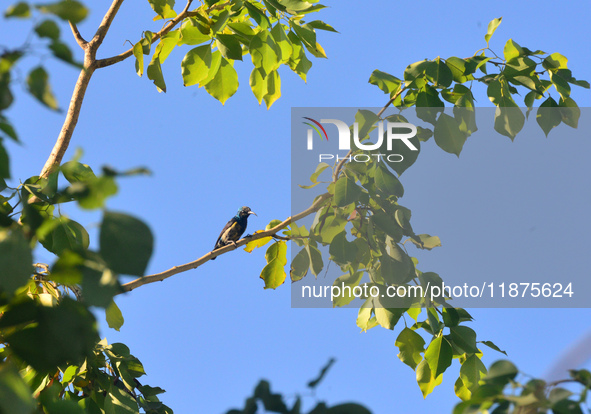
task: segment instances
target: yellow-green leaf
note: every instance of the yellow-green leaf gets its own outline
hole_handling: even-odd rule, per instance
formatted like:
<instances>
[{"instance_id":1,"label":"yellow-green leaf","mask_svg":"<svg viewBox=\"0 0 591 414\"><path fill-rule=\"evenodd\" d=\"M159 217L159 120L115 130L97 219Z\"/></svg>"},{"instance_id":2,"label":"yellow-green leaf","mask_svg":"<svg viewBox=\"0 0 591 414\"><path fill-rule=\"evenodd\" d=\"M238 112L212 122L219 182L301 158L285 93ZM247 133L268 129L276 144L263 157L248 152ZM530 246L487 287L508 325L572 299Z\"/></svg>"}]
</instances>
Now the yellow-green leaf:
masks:
<instances>
[{"instance_id":1,"label":"yellow-green leaf","mask_svg":"<svg viewBox=\"0 0 591 414\"><path fill-rule=\"evenodd\" d=\"M210 95L217 99L224 105L228 98L235 94L238 88L238 76L236 71L233 67L231 62L224 58L222 58L220 67L213 79L205 85L205 88Z\"/></svg>"}]
</instances>

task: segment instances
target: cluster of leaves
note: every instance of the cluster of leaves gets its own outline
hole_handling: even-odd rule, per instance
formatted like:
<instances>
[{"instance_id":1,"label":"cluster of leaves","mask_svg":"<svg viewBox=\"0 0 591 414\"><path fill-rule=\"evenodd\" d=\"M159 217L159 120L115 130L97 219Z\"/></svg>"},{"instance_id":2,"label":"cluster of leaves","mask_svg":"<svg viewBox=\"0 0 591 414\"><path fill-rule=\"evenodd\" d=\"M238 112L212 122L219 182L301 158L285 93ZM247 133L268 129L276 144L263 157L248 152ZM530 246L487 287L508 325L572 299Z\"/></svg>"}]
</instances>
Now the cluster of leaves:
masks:
<instances>
[{"instance_id":1,"label":"cluster of leaves","mask_svg":"<svg viewBox=\"0 0 591 414\"><path fill-rule=\"evenodd\" d=\"M278 393L272 393L270 383L265 380L261 380L255 388L252 396L247 398L243 410L234 409L230 410L225 414L255 414L260 412L259 407L263 408L265 413L270 412L284 414L302 414L302 398L297 395L293 404L290 409L285 402L282 395ZM344 403L328 407L325 402L318 402L316 405L308 414L372 414L369 410L363 406L355 403ZM320 383L335 360L331 358L320 372L318 377L308 383L307 385L313 392Z\"/></svg>"},{"instance_id":2,"label":"cluster of leaves","mask_svg":"<svg viewBox=\"0 0 591 414\"><path fill-rule=\"evenodd\" d=\"M567 58L559 53L548 54L540 50L531 50L510 39L506 42L502 58L489 48L489 40L503 19L499 18L490 22L485 38L487 46L468 58L450 57L446 59L423 60L409 65L404 72L403 80L380 70L375 70L369 80L392 98L392 105L401 108L415 106L422 109L417 111L418 117L434 126L436 144L445 151L459 155L467 138L477 130L474 115L474 97L471 90L475 81L486 85L488 98L497 108L494 127L497 132L512 139L520 132L536 100L545 98L537 112L536 120L546 135L555 127L563 123L573 128L577 127L580 110L570 95L572 84L589 89L588 81L576 80L567 66ZM515 100L520 90L528 91L523 100L524 104L528 109L524 115ZM454 116L443 113L445 102L454 106ZM558 102L551 96L551 86L558 95ZM487 50L493 56L486 56Z\"/></svg>"},{"instance_id":3,"label":"cluster of leaves","mask_svg":"<svg viewBox=\"0 0 591 414\"><path fill-rule=\"evenodd\" d=\"M188 51L181 63L184 86L197 85L204 88L212 96L223 103L238 90L238 76L233 63L249 53L254 66L249 81L252 90L259 104L264 100L268 109L281 95L281 81L278 70L281 65L286 65L304 80L312 64L306 55L306 50L314 56L326 58L326 54L316 39L316 29L335 31L330 25L318 20L306 22L302 20L309 14L326 8L315 1L289 0L233 0L229 1L206 1L196 9L188 12L180 27L165 34L155 48L146 70L148 78L152 80L159 91L167 91L161 66L175 47L184 45L197 46ZM137 74L142 77L144 70L144 55L150 55L154 33L146 30L142 39L134 45L133 51L136 61ZM156 19L167 19L178 16L173 9L174 1L148 0L157 14Z\"/></svg>"},{"instance_id":4,"label":"cluster of leaves","mask_svg":"<svg viewBox=\"0 0 591 414\"><path fill-rule=\"evenodd\" d=\"M531 111L534 100L550 94L548 90L552 85L561 96L554 112L546 111L553 99L549 96L537 111L536 120L545 133L562 122L576 129L580 113L565 84L570 83L589 88L588 82L575 80L566 66L566 58L557 53L542 58L543 52L522 47L510 39L503 50L505 58L499 61L478 52L472 57L426 60L407 66L403 81L382 71L374 71L369 80L390 96L389 103L401 109L416 106L417 117L432 125L432 129L417 127L417 135L409 140L419 150L413 151L401 140L395 140L389 150L385 138L381 147L374 150L353 149L347 156L353 157L364 156L369 162L346 162L347 158L331 167L333 180L328 182L324 203L309 228L292 223L287 234L301 248L292 258L290 275L293 283L311 273L316 277L325 267L321 249L328 247L329 260L338 265L344 274L333 281L336 287L346 286L352 290L340 289L341 295L333 298L333 306L346 306L355 299L353 288L360 287L365 301L359 310L357 325L365 331L379 325L393 331L402 318L405 325L396 339L400 359L415 371L418 384L425 397L442 381L442 375L456 358L462 367L454 388L458 397L468 399L478 391L487 370L481 360L482 354L478 343L503 352L491 341L476 342L476 332L465 324L473 319L464 309L452 307L444 296L432 300L429 296L415 294L443 284L441 277L433 272L422 272L417 269L418 260L407 252L406 244L429 250L441 245L439 238L428 234L416 234L411 224L411 210L398 203L405 191L399 179L400 175L416 161L422 144L433 136L437 145L445 151L459 155L467 138L477 130L471 83L478 81L486 84L489 98L496 105L495 130L513 139L523 126L526 118L514 100L520 86L531 90L524 100ZM358 137L361 141L369 139L369 134L381 120L380 114L360 109L355 118ZM278 271L261 273L267 287L276 288L283 280ZM310 179L312 184L303 188L311 188L320 184L319 176L332 166L320 162ZM390 287L402 287L407 296L393 298L385 292ZM490 23L485 39L487 43L501 20L497 18ZM377 154L401 154L402 162L392 162L385 156L378 160ZM409 122L400 113L386 117L389 122ZM441 98L454 105L453 116L446 114ZM276 261L278 241L267 250ZM378 295L367 295L371 288L377 289ZM547 71L550 81L539 78ZM405 313L414 322L408 327ZM536 72L538 63L544 70ZM370 282L362 282L367 274ZM484 75L476 77L477 69Z\"/></svg>"},{"instance_id":5,"label":"cluster of leaves","mask_svg":"<svg viewBox=\"0 0 591 414\"><path fill-rule=\"evenodd\" d=\"M583 414L588 392L591 387L591 373L586 370L570 370L571 378L550 383L540 379L527 379L526 375L520 375L528 381L523 383L518 380L519 373L514 364L506 360L501 360L492 364L487 374L483 378L477 391L454 408L453 414L469 414L479 412L489 412L494 414L507 413L521 414L526 413L556 413ZM580 388L578 395L558 385L566 383L574 384Z\"/></svg>"},{"instance_id":6,"label":"cluster of leaves","mask_svg":"<svg viewBox=\"0 0 591 414\"><path fill-rule=\"evenodd\" d=\"M157 395L164 390L141 385L136 379L144 374L143 367L123 344L107 345L105 340L99 341L96 321L90 310L92 306L105 308L108 325L118 330L123 324L123 316L112 298L121 292L118 274L143 275L152 252L153 238L150 230L142 221L126 214L105 210L100 227L100 247L98 251L89 249L89 234L81 224L59 213L61 204L75 201L83 209L103 208L106 199L117 192L115 177L143 172L139 170L121 173L106 168L99 177L88 166L74 160L64 164L44 180L34 176L15 188L7 187L0 198L0 340L0 392L11 397L0 401L1 412L28 413L38 404L50 413L112 412L139 412L140 407L148 413L173 412L158 400ZM52 266L33 263L33 249L40 245L58 257ZM60 175L69 184L58 190Z\"/></svg>"}]
</instances>

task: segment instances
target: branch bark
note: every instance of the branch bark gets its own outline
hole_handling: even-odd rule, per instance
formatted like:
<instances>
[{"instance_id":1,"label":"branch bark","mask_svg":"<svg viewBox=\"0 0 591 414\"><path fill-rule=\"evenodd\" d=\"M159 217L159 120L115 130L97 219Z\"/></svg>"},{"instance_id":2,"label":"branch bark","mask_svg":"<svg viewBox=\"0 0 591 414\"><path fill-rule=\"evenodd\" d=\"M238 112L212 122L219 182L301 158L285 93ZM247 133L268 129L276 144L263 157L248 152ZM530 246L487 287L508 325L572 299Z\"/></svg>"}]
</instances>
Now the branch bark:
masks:
<instances>
[{"instance_id":1,"label":"branch bark","mask_svg":"<svg viewBox=\"0 0 591 414\"><path fill-rule=\"evenodd\" d=\"M84 49L84 64L74 88L66 116L56 142L39 176L46 179L56 166L60 164L68 147L77 123L87 87L93 74L97 67L96 62L96 53L108 31L113 20L124 0L114 0L106 13L94 37L88 43L83 39L75 24L69 23L77 43Z\"/></svg>"},{"instance_id":2,"label":"branch bark","mask_svg":"<svg viewBox=\"0 0 591 414\"><path fill-rule=\"evenodd\" d=\"M142 277L122 285L123 290L121 293L130 291L138 287L148 284L164 280L176 274L188 271L199 267L213 258L229 252L238 248L246 244L251 241L257 240L266 237L273 236L291 223L301 219L317 211L332 195L328 193L324 193L316 198L313 204L305 210L291 217L289 217L279 224L271 229L253 234L252 237L242 239L236 242L236 246L232 245L227 245L221 248L206 254L197 260L181 265L172 267L172 268L162 272Z\"/></svg>"},{"instance_id":3,"label":"branch bark","mask_svg":"<svg viewBox=\"0 0 591 414\"><path fill-rule=\"evenodd\" d=\"M109 66L123 60L132 54L133 49L115 57L104 59L96 59L96 54L124 0L114 0L104 16L93 38L87 42L81 35L76 25L69 23L75 39L84 51L84 66L75 85L65 119L55 144L40 174L41 178L47 178L56 166L60 165L67 149L74 131L76 127L88 84L95 70L104 67ZM178 23L191 14L188 10L193 0L188 0L184 10L174 19L168 22L164 28L153 37L153 43L174 28Z\"/></svg>"}]
</instances>

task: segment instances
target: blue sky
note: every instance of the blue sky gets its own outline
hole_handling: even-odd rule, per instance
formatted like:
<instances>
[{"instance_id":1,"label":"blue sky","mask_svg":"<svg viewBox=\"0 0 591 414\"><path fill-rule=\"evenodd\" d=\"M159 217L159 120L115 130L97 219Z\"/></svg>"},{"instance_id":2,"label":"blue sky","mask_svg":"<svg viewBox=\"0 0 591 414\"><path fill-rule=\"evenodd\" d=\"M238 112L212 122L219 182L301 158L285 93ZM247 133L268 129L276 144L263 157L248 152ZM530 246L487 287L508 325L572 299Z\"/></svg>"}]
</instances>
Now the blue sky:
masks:
<instances>
[{"instance_id":1,"label":"blue sky","mask_svg":"<svg viewBox=\"0 0 591 414\"><path fill-rule=\"evenodd\" d=\"M224 223L243 205L248 205L259 215L250 219L249 232L263 227L271 220L290 216L290 108L305 106L382 106L387 98L366 80L375 68L400 76L406 65L428 57L469 56L482 47L489 20L504 17L490 44L498 54L509 37L529 48L564 54L576 78L591 80L591 61L586 44L590 7L588 2L508 2L383 2L328 1L317 17L333 25L341 34L321 33L318 38L330 59L314 61L306 84L290 71L282 70L282 97L269 111L258 105L247 84L251 63L237 64L241 89L223 106L200 89L182 87L179 64L188 49L175 50L163 66L169 92L159 95L149 79L136 76L132 59L94 73L66 160L73 156L76 146L84 149L83 161L96 170L105 163L121 170L146 164L154 176L121 179L119 194L108 202L108 208L132 213L149 223L156 237L155 251L147 272L155 273L196 259L211 249ZM375 412L449 412L458 400L452 392L458 369L457 363L447 372L443 383L424 401L411 370L397 359L394 333L378 327L362 335L355 324L356 310L291 309L289 283L273 291L264 289L258 274L265 263L263 252L236 251L194 270L116 298L126 320L120 334L101 323L101 333L111 342L124 342L145 366L148 384L168 390L162 399L178 413L220 413L241 405L261 377L271 381L273 389L288 395L309 394L304 386L332 356L338 360L314 396L304 398L308 407L319 398L329 402L360 401ZM442 274L482 272L532 275L554 273L559 279L588 274L586 236L591 229L587 213L591 195L587 159L591 143L552 133L547 140L541 133L537 139L515 141L499 136L492 142L468 140L459 159L438 149L432 140L425 144L418 163L401 177L406 190L402 203L413 211L413 226L416 231L439 235L444 246L421 256L421 268ZM479 339L495 341L524 372L542 377L561 354L588 332L589 309L471 309ZM63 114L50 113L20 92L9 113L25 145L9 145L13 176L23 179L40 172L63 121ZM152 23L153 14L147 2L125 2L98 56L105 57L125 51L145 30L157 30L161 23ZM52 59L32 57L26 64L35 65L42 59L50 71L53 88L62 107L66 107L78 72ZM96 227L101 215L64 207L63 211L90 228L95 247L98 243ZM83 35L90 37L107 7L94 5L88 20L79 26ZM28 22L3 22L3 44L20 38ZM591 106L590 91L574 87L573 96L580 106ZM475 94L480 106L490 105L482 89ZM486 365L503 355L485 350ZM37 258L48 263L54 259L47 252Z\"/></svg>"}]
</instances>

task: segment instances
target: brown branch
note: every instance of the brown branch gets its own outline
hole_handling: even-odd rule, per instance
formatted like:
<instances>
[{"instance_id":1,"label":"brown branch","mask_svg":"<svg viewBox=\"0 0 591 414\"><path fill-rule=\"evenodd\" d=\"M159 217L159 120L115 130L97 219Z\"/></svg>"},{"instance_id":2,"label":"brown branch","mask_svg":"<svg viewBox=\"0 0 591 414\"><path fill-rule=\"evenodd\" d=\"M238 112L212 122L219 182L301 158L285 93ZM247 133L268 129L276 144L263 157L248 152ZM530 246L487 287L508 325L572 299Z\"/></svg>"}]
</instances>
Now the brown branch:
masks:
<instances>
[{"instance_id":1,"label":"brown branch","mask_svg":"<svg viewBox=\"0 0 591 414\"><path fill-rule=\"evenodd\" d=\"M175 18L171 20L158 32L153 35L152 40L152 44L154 43L173 29L180 22L185 18L193 14L192 12L189 12L189 8L193 0L187 0L187 3L185 7L182 12L178 14ZM97 60L96 63L97 68L103 68L115 64L128 58L133 54L133 47L124 52L118 55L111 57Z\"/></svg>"},{"instance_id":2,"label":"brown branch","mask_svg":"<svg viewBox=\"0 0 591 414\"><path fill-rule=\"evenodd\" d=\"M124 0L113 0L111 6L105 15L94 37L90 42L86 42L80 34L75 24L70 23L73 34L77 42L84 49L84 65L81 71L75 86L63 125L56 142L40 174L40 177L47 178L55 166L60 164L67 149L76 126L88 84L96 68L96 53L104 38L119 8Z\"/></svg>"},{"instance_id":3,"label":"brown branch","mask_svg":"<svg viewBox=\"0 0 591 414\"><path fill-rule=\"evenodd\" d=\"M94 72L95 68L90 61L90 54L87 48L85 52L85 63L76 83L65 119L57 140L40 174L40 178L47 178L55 166L60 164L67 149L78 120L80 111L87 87L91 77Z\"/></svg>"},{"instance_id":4,"label":"brown branch","mask_svg":"<svg viewBox=\"0 0 591 414\"><path fill-rule=\"evenodd\" d=\"M88 42L83 38L78 29L75 23L72 23L70 20L69 24L75 39L81 48L84 50L86 49Z\"/></svg>"},{"instance_id":5,"label":"brown branch","mask_svg":"<svg viewBox=\"0 0 591 414\"><path fill-rule=\"evenodd\" d=\"M140 286L160 281L179 273L185 272L189 270L197 268L210 260L244 245L251 241L257 240L266 237L273 236L291 223L301 219L315 212L332 196L328 193L324 193L316 198L313 204L305 210L291 217L289 217L276 226L266 231L258 232L247 238L244 238L236 242L236 246L232 245L227 245L221 248L206 254L200 258L189 263L174 267L162 272L142 277L122 285L123 292L128 292Z\"/></svg>"},{"instance_id":6,"label":"brown branch","mask_svg":"<svg viewBox=\"0 0 591 414\"><path fill-rule=\"evenodd\" d=\"M120 7L124 0L113 0L113 1L109 9L105 14L98 29L97 30L93 38L90 42L91 43L91 47L95 49L95 52L102 43Z\"/></svg>"}]
</instances>

